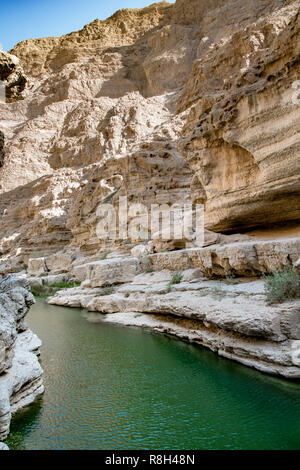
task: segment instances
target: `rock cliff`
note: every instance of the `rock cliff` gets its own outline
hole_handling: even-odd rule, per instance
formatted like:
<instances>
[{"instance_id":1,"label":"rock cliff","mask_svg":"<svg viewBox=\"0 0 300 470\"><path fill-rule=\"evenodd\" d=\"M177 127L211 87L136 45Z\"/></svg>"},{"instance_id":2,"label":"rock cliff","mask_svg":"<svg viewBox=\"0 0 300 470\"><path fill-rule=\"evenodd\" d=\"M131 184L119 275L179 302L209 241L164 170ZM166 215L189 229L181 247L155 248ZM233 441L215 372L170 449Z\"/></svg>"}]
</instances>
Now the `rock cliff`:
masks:
<instances>
[{"instance_id":1,"label":"rock cliff","mask_svg":"<svg viewBox=\"0 0 300 470\"><path fill-rule=\"evenodd\" d=\"M20 65L20 59L14 55L0 51L0 79L5 88L6 93L5 94L8 102L12 102L19 99L22 99L22 94L25 88L27 81L26 77L22 68Z\"/></svg>"},{"instance_id":2,"label":"rock cliff","mask_svg":"<svg viewBox=\"0 0 300 470\"><path fill-rule=\"evenodd\" d=\"M178 110L191 108L180 148L189 161L203 193L202 197L206 207L207 227L219 231L232 231L281 221L298 220L300 207L299 200L299 102L297 95L299 72L299 3L290 3L282 8L246 27L217 43L211 45L208 51L196 60L178 103Z\"/></svg>"},{"instance_id":3,"label":"rock cliff","mask_svg":"<svg viewBox=\"0 0 300 470\"><path fill-rule=\"evenodd\" d=\"M15 278L12 276L8 276L0 282L0 439L5 439L9 432L10 423L12 414L31 403L39 396L43 393L44 389L41 376L43 372L37 358L41 342L28 328L24 319L31 305L34 304L34 299L30 291L28 281Z\"/></svg>"},{"instance_id":4,"label":"rock cliff","mask_svg":"<svg viewBox=\"0 0 300 470\"><path fill-rule=\"evenodd\" d=\"M107 162L124 157L133 162L138 154L140 161L172 149L172 153L186 159L190 174L187 190L193 201L204 202L206 211L206 227L215 231L234 231L281 222L299 221L299 131L298 126L299 102L297 94L299 33L299 1L269 0L244 2L235 0L210 2L182 0L173 5L162 2L140 10L121 10L105 21L96 20L79 31L57 38L46 38L21 42L11 51L13 55L0 58L4 70L8 57L18 57L28 79L24 100L1 106L0 124L6 157L0 173L0 187L7 207L15 197L9 191L47 175L60 174L61 169L70 168L72 175L86 169L81 181L92 178L93 165L97 165L101 174L103 164L108 178L116 173L115 164L107 171ZM161 172L161 185L166 184L165 174ZM20 75L20 65L13 75Z\"/></svg>"},{"instance_id":5,"label":"rock cliff","mask_svg":"<svg viewBox=\"0 0 300 470\"><path fill-rule=\"evenodd\" d=\"M157 3L143 9L123 9L104 21L96 20L77 31L58 38L29 39L17 44L13 50L0 56L1 71L11 61L6 89L14 90L6 103L0 105L0 270L7 272L23 272L35 287L58 282L81 281L87 291L76 290L71 299L62 300L59 293L53 301L74 306L87 305L86 300L99 295L93 289L136 282L134 277L146 272L200 270L203 276L220 280L233 275L250 280L288 265L298 270L300 223L300 176L299 22L300 0L178 0L175 4ZM142 244L136 236L121 237L119 233L113 240L102 240L97 232L101 216L98 210L100 204L110 204L119 216L119 201L125 195L130 203L142 204L149 210L152 205L203 205L205 230L203 248L196 247L194 226L186 237L169 239L146 228L148 242ZM144 304L137 293L136 304L110 297L106 304L89 302L91 309L104 312L135 311L149 312L152 303L158 315L166 311L170 297L158 300L156 291L152 302ZM218 300L204 290L190 307L200 329L209 323L208 317L220 307ZM229 326L214 320L209 344L217 350L215 329L248 335L241 322L232 321ZM270 311L255 298L250 309L254 314L259 307L266 320L262 325L263 339L270 342ZM277 362L271 357L269 370L296 377L299 371L291 363ZM128 224L144 227L141 212L128 213ZM247 341L242 355L232 347L218 349L240 359L247 355ZM298 340L289 329L287 336L277 336L276 349L285 341ZM262 295L250 288L243 297L244 304L251 295ZM292 318L299 305L294 303L287 309ZM180 315L175 300L169 315ZM177 303L182 307L189 297L179 298ZM183 225L180 217L173 225ZM275 320L281 315L278 307Z\"/></svg>"},{"instance_id":6,"label":"rock cliff","mask_svg":"<svg viewBox=\"0 0 300 470\"><path fill-rule=\"evenodd\" d=\"M24 99L0 107L0 185L2 213L1 236L10 251L23 247L39 252L48 238L58 237L59 248L74 239L78 246L95 246L93 228L89 222L95 218L95 206L107 193L107 182L122 178L121 191L152 202L192 201L205 204L205 223L208 230L233 232L278 223L299 222L299 144L297 84L299 32L299 2L278 0L209 2L185 0L172 5L162 2L140 10L121 10L105 21L96 20L79 31L57 38L47 38L22 41L10 52L14 55L2 53L0 59L3 78L13 76L7 90L18 89ZM169 179L165 176L173 166L184 169ZM18 235L16 239L16 212L18 212ZM23 200L30 210L24 210ZM30 238L27 230L30 223Z\"/></svg>"}]
</instances>

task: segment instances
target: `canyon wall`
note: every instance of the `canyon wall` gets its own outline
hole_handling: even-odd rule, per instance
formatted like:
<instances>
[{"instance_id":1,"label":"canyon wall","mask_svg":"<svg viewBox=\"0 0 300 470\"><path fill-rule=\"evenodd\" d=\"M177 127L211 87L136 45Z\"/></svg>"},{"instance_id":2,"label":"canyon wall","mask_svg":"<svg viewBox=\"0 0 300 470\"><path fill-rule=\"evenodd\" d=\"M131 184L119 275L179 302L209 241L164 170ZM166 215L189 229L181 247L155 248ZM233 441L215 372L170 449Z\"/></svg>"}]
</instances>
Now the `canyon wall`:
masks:
<instances>
[{"instance_id":1,"label":"canyon wall","mask_svg":"<svg viewBox=\"0 0 300 470\"><path fill-rule=\"evenodd\" d=\"M198 330L196 341L226 356L268 372L294 378L299 376L299 365L292 352L298 340L299 300L282 307L267 306L262 286L253 279L288 266L299 273L300 197L300 75L299 22L300 0L178 0L175 4L157 3L143 9L123 9L104 21L95 20L81 30L56 38L29 39L18 43L12 51L0 55L0 72L6 69L7 102L0 105L0 272L16 272L30 281L32 287L41 289L56 284L81 282L82 286L58 293L50 302L83 308L112 315L112 320L133 324L139 315L170 315L175 323L189 320L180 331L165 325L160 329L189 339ZM201 248L195 242L195 230L181 239L166 239L161 232L153 233L147 228L144 242L135 236L101 239L97 230L104 217L98 206L112 207L118 216L120 197L126 196L130 204L141 204L149 210L153 204L167 206L188 205L192 214L197 204L204 205L204 238ZM177 272L187 281L171 294L168 285ZM128 211L128 225L143 226L141 212ZM230 283L231 278L241 278L248 285L233 292ZM165 279L152 288L150 274ZM118 318L124 313L134 315L128 320ZM204 282L220 282L225 289L218 293L221 285ZM182 226L182 218L173 223ZM144 318L138 324L149 325ZM262 318L256 329L259 313Z\"/></svg>"},{"instance_id":2,"label":"canyon wall","mask_svg":"<svg viewBox=\"0 0 300 470\"><path fill-rule=\"evenodd\" d=\"M12 276L8 276L0 282L0 440L5 439L9 432L10 423L12 414L31 403L39 396L43 393L44 389L41 376L43 372L37 358L41 342L28 328L24 319L30 308L35 302L30 290L28 282L23 279L17 279Z\"/></svg>"},{"instance_id":3,"label":"canyon wall","mask_svg":"<svg viewBox=\"0 0 300 470\"><path fill-rule=\"evenodd\" d=\"M31 252L55 251L56 237L58 250L71 244L88 252L102 248L101 242L95 241L96 205L113 191L118 196L125 193L146 204L165 202L169 204L182 201L205 204L205 228L219 232L238 232L279 223L299 223L299 107L297 94L299 43L299 1L267 0L244 2L235 0L210 2L182 0L173 5L163 2L138 10L121 10L105 21L96 20L79 31L56 38L29 39L20 43L11 51L12 55L2 53L0 61L4 70L10 56L14 75L22 76L18 100L0 105L0 202L2 253L27 254Z\"/></svg>"},{"instance_id":4,"label":"canyon wall","mask_svg":"<svg viewBox=\"0 0 300 470\"><path fill-rule=\"evenodd\" d=\"M195 62L178 103L178 111L191 107L180 148L190 163L199 184L203 191L203 200L206 206L207 227L219 231L237 230L275 222L299 220L300 169L299 150L300 137L299 130L299 102L297 88L299 88L299 25L299 3L292 3L255 22L217 44L211 45L208 52Z\"/></svg>"}]
</instances>

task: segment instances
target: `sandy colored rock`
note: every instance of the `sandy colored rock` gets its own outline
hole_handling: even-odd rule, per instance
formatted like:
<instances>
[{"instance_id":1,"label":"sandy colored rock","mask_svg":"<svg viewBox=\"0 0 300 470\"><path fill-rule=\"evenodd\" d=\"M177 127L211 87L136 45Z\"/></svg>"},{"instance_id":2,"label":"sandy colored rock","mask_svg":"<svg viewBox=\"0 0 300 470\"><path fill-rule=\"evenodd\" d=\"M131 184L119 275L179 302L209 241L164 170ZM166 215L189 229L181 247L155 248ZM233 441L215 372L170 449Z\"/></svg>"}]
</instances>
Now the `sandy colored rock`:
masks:
<instances>
[{"instance_id":1,"label":"sandy colored rock","mask_svg":"<svg viewBox=\"0 0 300 470\"><path fill-rule=\"evenodd\" d=\"M6 69L13 93L19 93L18 99L0 106L0 270L4 272L24 271L27 267L31 286L52 283L76 279L83 283L79 288L62 290L50 300L59 305L76 306L113 314L117 322L140 323L193 340L227 357L268 372L298 378L299 370L292 358L292 347L298 339L298 301L274 307L267 306L261 284L252 283L236 291L225 279L254 278L291 265L298 272L299 256L300 192L298 68L299 56L299 0L211 0L177 0L175 4L157 3L145 8L121 10L105 21L95 20L80 30L55 38L30 39L21 42L8 54L0 55L0 71ZM195 215L196 204L204 208L204 242L199 246L195 224L178 236L173 235L163 226L152 231L152 219L173 208L185 207L190 217ZM171 326L151 322L152 315L172 316ZM171 229L183 228L185 218L181 214L171 222ZM214 278L223 280L226 288L218 294L219 284L210 284ZM111 211L117 223L107 223L105 212ZM179 284L170 283L176 273L183 275ZM5 361L11 362L8 346ZM127 212L127 223L119 217ZM105 286L113 286L111 295ZM126 207L119 204L126 197Z\"/></svg>"},{"instance_id":2,"label":"sandy colored rock","mask_svg":"<svg viewBox=\"0 0 300 470\"><path fill-rule=\"evenodd\" d=\"M28 273L31 275L39 276L46 273L47 272L47 268L45 260L45 258L41 257L43 258L32 258L28 260Z\"/></svg>"},{"instance_id":3,"label":"sandy colored rock","mask_svg":"<svg viewBox=\"0 0 300 470\"><path fill-rule=\"evenodd\" d=\"M24 318L30 307L35 302L33 297L30 292L28 283L26 280L16 279L10 275L0 282L0 373L11 367L14 355L14 348L18 333L23 327Z\"/></svg>"},{"instance_id":4,"label":"sandy colored rock","mask_svg":"<svg viewBox=\"0 0 300 470\"><path fill-rule=\"evenodd\" d=\"M75 255L71 253L61 253L59 252L54 254L47 257L46 256L45 263L46 265L48 270L52 273L58 273L65 272L65 273L69 272L73 261L74 261L75 257Z\"/></svg>"},{"instance_id":5,"label":"sandy colored rock","mask_svg":"<svg viewBox=\"0 0 300 470\"><path fill-rule=\"evenodd\" d=\"M27 344L22 345L22 338L20 338L21 341L16 344L14 357L12 367L8 370L6 374L0 377L0 438L5 439L8 434L12 414L34 402L44 391L44 388L41 376L43 372L38 360L36 354L30 351Z\"/></svg>"},{"instance_id":6,"label":"sandy colored rock","mask_svg":"<svg viewBox=\"0 0 300 470\"><path fill-rule=\"evenodd\" d=\"M205 204L206 227L215 231L233 231L280 221L299 221L299 204L298 117L299 105L294 103L299 26L297 16L299 1L270 0L243 2L217 0L208 4L202 0L178 0L175 5L162 2L143 9L120 11L105 21L96 20L80 30L60 37L27 40L18 44L11 53L19 59L31 83L23 100L1 107L0 126L4 163L0 171L0 189L3 199L5 229L12 237L18 227L19 239L6 241L11 249L22 247L38 251L39 237L44 245L59 235L59 250L72 242L89 254L94 253L102 246L95 234L96 208L107 197L115 204L118 197L125 194L142 204L196 202ZM174 241L162 246L157 240L157 250L184 248ZM32 247L23 230L28 223ZM20 221L16 228L15 217L19 211ZM79 183L75 192L74 179Z\"/></svg>"},{"instance_id":7,"label":"sandy colored rock","mask_svg":"<svg viewBox=\"0 0 300 470\"><path fill-rule=\"evenodd\" d=\"M139 274L129 283L122 285L116 285L113 293L109 294L101 289L92 289L81 286L73 289L61 291L47 301L52 304L84 308L91 312L100 312L102 316L97 318L94 313L91 322L103 321L103 315L106 314L105 321L127 325L147 327L161 332L171 334L209 348L221 355L268 373L294 378L300 377L299 362L297 352L300 339L299 319L300 309L298 300L274 306L267 305L264 290L263 281L241 282L213 281L203 278L198 270L189 269L182 272L181 283L170 286L172 272L167 270L156 272Z\"/></svg>"},{"instance_id":8,"label":"sandy colored rock","mask_svg":"<svg viewBox=\"0 0 300 470\"><path fill-rule=\"evenodd\" d=\"M123 258L115 258L117 259L107 260L107 259L73 267L73 272L76 278L82 281L88 281L90 287L99 287L128 282L129 280L133 279L138 272L140 267L138 260L135 258L121 259Z\"/></svg>"},{"instance_id":9,"label":"sandy colored rock","mask_svg":"<svg viewBox=\"0 0 300 470\"><path fill-rule=\"evenodd\" d=\"M297 273L298 273L299 276L300 274L300 257L294 264L294 268Z\"/></svg>"},{"instance_id":10,"label":"sandy colored rock","mask_svg":"<svg viewBox=\"0 0 300 470\"><path fill-rule=\"evenodd\" d=\"M5 98L8 102L12 102L18 99L22 99L22 93L25 88L27 80L23 70L20 64L19 58L14 55L5 52L0 50L0 79L5 88Z\"/></svg>"},{"instance_id":11,"label":"sandy colored rock","mask_svg":"<svg viewBox=\"0 0 300 470\"><path fill-rule=\"evenodd\" d=\"M0 167L3 166L5 154L4 149L4 141L5 143L4 133L0 131Z\"/></svg>"},{"instance_id":12,"label":"sandy colored rock","mask_svg":"<svg viewBox=\"0 0 300 470\"><path fill-rule=\"evenodd\" d=\"M242 227L252 227L269 223L298 220L300 207L299 170L299 101L297 97L297 63L299 55L299 1L289 2L268 15L259 17L257 22L219 40L208 38L209 48L205 53L199 54L178 103L178 110L191 109L179 147L188 160L195 174L195 198L205 201L207 228L217 231L238 230Z\"/></svg>"}]
</instances>

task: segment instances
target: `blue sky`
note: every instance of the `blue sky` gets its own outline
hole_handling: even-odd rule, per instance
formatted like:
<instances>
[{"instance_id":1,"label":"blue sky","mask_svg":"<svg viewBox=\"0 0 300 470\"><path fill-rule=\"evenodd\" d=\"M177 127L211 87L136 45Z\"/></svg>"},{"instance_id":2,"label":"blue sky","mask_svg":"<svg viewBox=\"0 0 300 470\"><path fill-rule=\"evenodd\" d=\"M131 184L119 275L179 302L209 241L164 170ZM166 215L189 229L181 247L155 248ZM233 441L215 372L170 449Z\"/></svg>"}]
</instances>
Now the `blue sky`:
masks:
<instances>
[{"instance_id":1,"label":"blue sky","mask_svg":"<svg viewBox=\"0 0 300 470\"><path fill-rule=\"evenodd\" d=\"M9 50L20 41L25 39L52 36L58 36L76 30L80 29L86 24L97 18L104 19L110 16L117 10L123 8L140 8L155 3L155 0L46 0L0 0L0 41L4 51Z\"/></svg>"}]
</instances>

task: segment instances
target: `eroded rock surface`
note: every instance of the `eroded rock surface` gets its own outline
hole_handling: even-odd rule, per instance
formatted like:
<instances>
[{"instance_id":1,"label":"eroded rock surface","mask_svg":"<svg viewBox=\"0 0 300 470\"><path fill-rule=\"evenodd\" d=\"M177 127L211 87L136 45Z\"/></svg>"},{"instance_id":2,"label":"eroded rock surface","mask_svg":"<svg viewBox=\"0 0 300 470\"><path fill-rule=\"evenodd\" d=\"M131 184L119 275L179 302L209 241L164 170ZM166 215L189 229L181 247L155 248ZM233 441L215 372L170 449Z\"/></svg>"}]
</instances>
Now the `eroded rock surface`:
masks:
<instances>
[{"instance_id":1,"label":"eroded rock surface","mask_svg":"<svg viewBox=\"0 0 300 470\"><path fill-rule=\"evenodd\" d=\"M9 276L0 283L0 439L5 439L9 432L10 423L12 414L31 403L39 396L43 393L44 389L42 379L42 370L37 357L41 343L38 337L30 331L24 321L24 319L30 307L34 303L34 299L30 291L28 283L25 279L19 279Z\"/></svg>"},{"instance_id":2,"label":"eroded rock surface","mask_svg":"<svg viewBox=\"0 0 300 470\"><path fill-rule=\"evenodd\" d=\"M110 281L107 277L107 284L113 284L113 288L108 292L104 287L90 288L91 283L83 283L80 287L62 290L49 299L49 303L63 306L84 308L91 312L98 312L106 315L104 318L95 314L91 321L105 321L127 325L151 328L161 332L171 334L209 348L221 355L255 368L261 371L290 378L300 378L299 350L300 342L300 301L296 300L276 306L267 305L264 293L263 281L245 281L241 279L222 281L211 281L206 278L201 270L189 268L181 272L181 282L172 285L173 272L167 269L155 272L138 274L129 283L116 285L117 279Z\"/></svg>"},{"instance_id":3,"label":"eroded rock surface","mask_svg":"<svg viewBox=\"0 0 300 470\"><path fill-rule=\"evenodd\" d=\"M20 64L20 59L14 55L4 52L0 50L0 79L2 84L5 88L5 97L7 101L11 102L22 98L22 92L24 91L27 81L26 77L22 68ZM3 96L0 97L3 98Z\"/></svg>"},{"instance_id":4,"label":"eroded rock surface","mask_svg":"<svg viewBox=\"0 0 300 470\"><path fill-rule=\"evenodd\" d=\"M96 20L79 31L57 38L32 39L21 42L11 52L18 57L31 83L24 100L0 106L0 131L6 136L2 151L0 133L0 181L2 225L0 234L10 252L20 247L38 251L47 247L46 238L59 237L60 248L72 242L90 255L102 246L95 234L97 205L108 197L114 203L122 195L144 204L205 203L205 227L213 231L234 232L278 222L299 221L299 103L297 89L299 47L299 1L269 0L244 2L240 0L206 2L190 0L178 0L174 5L162 2L140 10L121 10L105 21ZM30 216L30 237L26 238ZM175 243L173 249L185 247Z\"/></svg>"},{"instance_id":5,"label":"eroded rock surface","mask_svg":"<svg viewBox=\"0 0 300 470\"><path fill-rule=\"evenodd\" d=\"M194 65L178 104L178 109L190 109L183 138L180 147L194 171L206 205L207 228L219 231L239 229L244 226L251 227L266 223L299 219L300 204L299 177L299 102L297 98L299 49L299 2L283 2L285 6L264 17L260 17L257 22L210 45L206 54L199 56Z\"/></svg>"},{"instance_id":6,"label":"eroded rock surface","mask_svg":"<svg viewBox=\"0 0 300 470\"><path fill-rule=\"evenodd\" d=\"M31 39L20 43L11 51L29 79L21 100L0 105L0 271L19 272L35 287L82 282L81 288L63 290L50 300L58 304L83 307L112 314L112 321L158 325L152 315L171 315L170 325L160 328L199 342L222 354L262 370L297 378L299 371L291 358L291 349L298 339L297 318L299 307L297 302L278 307L267 306L263 292L253 292L255 278L290 265L299 274L300 207L299 48L299 0L177 0L176 4L157 3L143 9L120 11L105 21L95 20L81 30L56 38ZM163 229L153 232L145 224L138 203L149 212L153 205L168 207L187 206L190 214L194 215L196 203L204 206L204 239L197 245L195 226L181 237L167 236ZM226 277L249 278L250 285L235 295L228 286L222 294L224 302L217 300L210 288L206 294L202 282L225 282ZM105 218L99 207L113 209L117 219L124 209L119 201L127 197L127 222L109 226L107 240L99 236L99 227ZM152 284L148 279L141 291L139 276L151 275L169 279ZM182 272L183 280L169 292L172 275ZM126 233L129 225L144 229L144 239L139 239L139 231ZM183 216L176 217L172 228L183 226Z\"/></svg>"},{"instance_id":7,"label":"eroded rock surface","mask_svg":"<svg viewBox=\"0 0 300 470\"><path fill-rule=\"evenodd\" d=\"M20 60L15 56L0 50L0 108L3 106L5 102L12 102L23 98L23 93L25 89L27 81L26 77L22 68L20 65ZM0 168L4 165L5 151L5 134L0 129Z\"/></svg>"}]
</instances>

